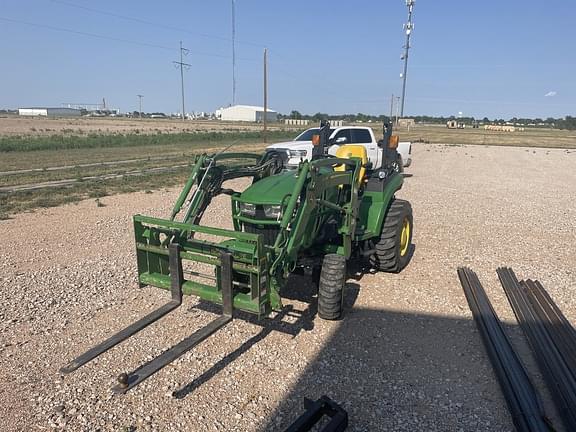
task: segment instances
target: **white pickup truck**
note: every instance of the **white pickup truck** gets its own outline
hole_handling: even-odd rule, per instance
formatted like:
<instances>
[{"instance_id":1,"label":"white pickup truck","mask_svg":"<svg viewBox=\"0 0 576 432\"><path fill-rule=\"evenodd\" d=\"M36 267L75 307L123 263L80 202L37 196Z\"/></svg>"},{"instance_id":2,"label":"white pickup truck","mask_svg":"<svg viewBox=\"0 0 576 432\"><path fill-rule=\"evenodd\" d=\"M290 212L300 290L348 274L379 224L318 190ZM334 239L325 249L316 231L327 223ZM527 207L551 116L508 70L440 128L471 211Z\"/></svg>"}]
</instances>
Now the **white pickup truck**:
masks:
<instances>
[{"instance_id":1,"label":"white pickup truck","mask_svg":"<svg viewBox=\"0 0 576 432\"><path fill-rule=\"evenodd\" d=\"M362 145L366 147L368 159L374 169L380 168L382 164L382 150L378 146L377 141L374 135L372 128L368 127L352 126L331 128L329 140L333 143L329 149L329 154L335 155L338 146L346 144L355 144ZM292 141L282 142L273 144L267 147L267 150L285 151L289 154L287 163L288 167L297 167L301 160L310 160L312 157L312 136L319 133L320 128L311 128L301 133ZM403 167L408 167L411 163L411 142L400 142L398 146L397 151L400 155Z\"/></svg>"}]
</instances>

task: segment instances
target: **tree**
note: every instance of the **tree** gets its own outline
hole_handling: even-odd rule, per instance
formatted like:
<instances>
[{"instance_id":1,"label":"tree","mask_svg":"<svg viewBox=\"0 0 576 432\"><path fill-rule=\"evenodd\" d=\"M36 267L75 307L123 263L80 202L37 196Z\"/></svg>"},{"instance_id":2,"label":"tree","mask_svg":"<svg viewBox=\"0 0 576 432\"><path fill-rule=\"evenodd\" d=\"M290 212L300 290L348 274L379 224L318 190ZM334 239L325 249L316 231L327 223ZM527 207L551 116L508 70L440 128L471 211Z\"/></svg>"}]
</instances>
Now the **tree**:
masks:
<instances>
[{"instance_id":1,"label":"tree","mask_svg":"<svg viewBox=\"0 0 576 432\"><path fill-rule=\"evenodd\" d=\"M292 110L290 114L290 118L293 119L298 119L298 120L302 119L302 115L299 111L295 110Z\"/></svg>"}]
</instances>

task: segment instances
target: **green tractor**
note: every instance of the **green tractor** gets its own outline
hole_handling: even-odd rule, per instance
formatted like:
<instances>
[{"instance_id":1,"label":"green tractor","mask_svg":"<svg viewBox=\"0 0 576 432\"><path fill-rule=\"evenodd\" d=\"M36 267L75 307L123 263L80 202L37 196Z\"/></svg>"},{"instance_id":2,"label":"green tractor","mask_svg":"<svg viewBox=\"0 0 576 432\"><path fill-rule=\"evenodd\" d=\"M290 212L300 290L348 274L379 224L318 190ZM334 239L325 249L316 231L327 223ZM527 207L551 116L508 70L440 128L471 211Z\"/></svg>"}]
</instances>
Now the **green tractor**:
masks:
<instances>
[{"instance_id":1,"label":"green tractor","mask_svg":"<svg viewBox=\"0 0 576 432\"><path fill-rule=\"evenodd\" d=\"M197 156L190 177L175 204L169 220L139 215L133 216L139 280L141 286L151 285L171 291L171 301L80 356L62 369L63 374L71 372L181 305L183 293L223 305L223 315L130 374L121 374L114 391L124 393L208 337L231 320L235 309L262 316L282 308L282 294L291 273L303 270L314 277L318 286L318 314L322 319L335 320L342 316L347 263L356 260L368 261L372 267L384 272L400 272L410 260L413 227L412 210L409 202L395 198L395 194L403 185L403 176L399 171L396 149L398 137L392 135L390 125L384 125L384 138L379 142L384 163L377 169L372 169L366 155L366 148L360 145L342 145L334 157L328 154L329 123L323 121L318 135L314 136L312 161L302 161L297 169L284 169L285 156L273 150L262 155L246 153L223 153ZM221 194L230 195L233 229L229 230L200 225L203 214L214 197ZM250 179L252 184L242 192L224 188L224 181L242 177ZM199 271L207 266L212 271Z\"/></svg>"}]
</instances>

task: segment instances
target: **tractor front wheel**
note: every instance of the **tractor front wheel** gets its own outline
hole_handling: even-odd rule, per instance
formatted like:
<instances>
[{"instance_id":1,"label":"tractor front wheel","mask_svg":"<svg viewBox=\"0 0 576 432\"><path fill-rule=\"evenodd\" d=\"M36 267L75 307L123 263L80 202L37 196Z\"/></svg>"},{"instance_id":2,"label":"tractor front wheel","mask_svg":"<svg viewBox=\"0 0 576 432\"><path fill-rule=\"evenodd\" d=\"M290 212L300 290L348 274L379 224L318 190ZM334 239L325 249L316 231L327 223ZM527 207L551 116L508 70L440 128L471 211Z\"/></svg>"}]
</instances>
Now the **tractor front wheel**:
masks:
<instances>
[{"instance_id":1,"label":"tractor front wheel","mask_svg":"<svg viewBox=\"0 0 576 432\"><path fill-rule=\"evenodd\" d=\"M413 220L411 204L407 201L394 198L385 217L381 232L380 238L375 245L375 252L370 258L370 263L377 269L385 272L398 273L407 265L410 259L410 251L413 227Z\"/></svg>"},{"instance_id":2,"label":"tractor front wheel","mask_svg":"<svg viewBox=\"0 0 576 432\"><path fill-rule=\"evenodd\" d=\"M344 287L346 276L346 261L345 257L335 254L327 254L324 257L320 275L318 295L318 314L322 319L329 320L337 320L342 316Z\"/></svg>"}]
</instances>

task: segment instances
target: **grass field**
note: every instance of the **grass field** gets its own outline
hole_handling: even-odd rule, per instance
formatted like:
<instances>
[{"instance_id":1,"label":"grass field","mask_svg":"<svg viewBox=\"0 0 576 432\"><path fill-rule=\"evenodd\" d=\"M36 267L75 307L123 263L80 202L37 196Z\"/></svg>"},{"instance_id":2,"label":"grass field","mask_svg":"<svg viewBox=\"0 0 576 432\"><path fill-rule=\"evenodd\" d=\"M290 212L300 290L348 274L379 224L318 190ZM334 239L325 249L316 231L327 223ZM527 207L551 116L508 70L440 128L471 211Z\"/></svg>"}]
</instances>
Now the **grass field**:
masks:
<instances>
[{"instance_id":1,"label":"grass field","mask_svg":"<svg viewBox=\"0 0 576 432\"><path fill-rule=\"evenodd\" d=\"M193 122L127 119L44 119L0 118L0 188L72 179L71 185L31 191L0 192L0 218L39 207L50 207L87 198L96 198L117 193L139 190L150 190L184 183L189 171L189 165L196 153L216 151L232 144L230 151L262 151L261 125L199 121ZM443 126L417 125L409 130L401 129L395 131L402 139L421 143L464 144L564 148L576 148L576 132L547 129L528 129L522 132L507 133L474 129L448 129ZM269 126L268 143L291 139L304 127L286 127L279 123ZM117 176L142 171L139 175L104 179L97 179L102 176ZM378 138L382 135L381 125L370 124ZM148 173L147 169L166 168L172 171Z\"/></svg>"},{"instance_id":2,"label":"grass field","mask_svg":"<svg viewBox=\"0 0 576 432\"><path fill-rule=\"evenodd\" d=\"M400 136L402 140L446 144L491 145L554 148L576 148L576 131L570 131L551 129L527 128L523 131L513 132L505 132L493 131L481 129L449 129L441 125L418 125L408 130L403 128L396 131Z\"/></svg>"},{"instance_id":3,"label":"grass field","mask_svg":"<svg viewBox=\"0 0 576 432\"><path fill-rule=\"evenodd\" d=\"M255 126L232 128L228 124L212 123L212 130L194 126L194 122L185 122L193 132L184 132L180 129L167 133L155 131L151 126L142 130L141 122L135 122L139 128L126 133L99 133L94 128L85 135L77 135L65 132L56 136L52 131L38 134L38 130L16 135L12 133L0 134L0 188L64 180L73 180L74 184L64 187L53 187L34 191L0 192L0 218L5 218L12 214L40 207L50 207L87 198L97 198L107 195L137 190L151 190L184 182L189 172L189 166L195 154L206 152L215 152L222 148L231 146L230 151L250 151L261 152L264 147L261 133ZM268 142L290 139L295 135L293 130L276 127L267 132ZM87 177L118 176L139 171L143 174L100 180ZM146 173L147 169L166 168L169 172ZM101 127L101 122L94 120L93 126ZM69 120L62 120L58 125L65 126ZM120 126L126 126L125 121L119 120ZM150 133L140 133L144 130Z\"/></svg>"}]
</instances>

